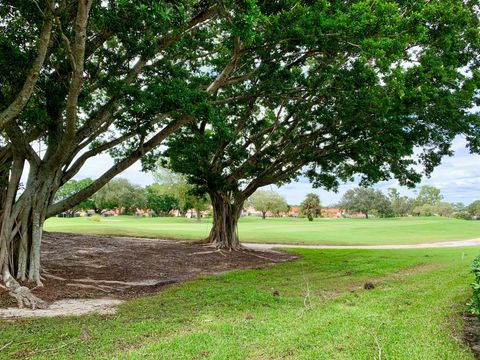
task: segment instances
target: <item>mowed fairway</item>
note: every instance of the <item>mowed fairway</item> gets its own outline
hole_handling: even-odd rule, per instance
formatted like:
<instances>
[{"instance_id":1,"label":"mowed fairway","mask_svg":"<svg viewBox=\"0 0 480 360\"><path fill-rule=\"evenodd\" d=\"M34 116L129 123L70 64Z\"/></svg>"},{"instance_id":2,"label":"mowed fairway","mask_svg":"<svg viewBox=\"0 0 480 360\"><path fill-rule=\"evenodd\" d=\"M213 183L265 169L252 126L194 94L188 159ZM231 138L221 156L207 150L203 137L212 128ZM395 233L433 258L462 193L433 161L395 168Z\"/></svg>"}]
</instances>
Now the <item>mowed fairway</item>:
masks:
<instances>
[{"instance_id":1,"label":"mowed fairway","mask_svg":"<svg viewBox=\"0 0 480 360\"><path fill-rule=\"evenodd\" d=\"M480 221L471 221L438 217L379 219L316 219L312 222L297 218L268 218L264 220L257 217L242 217L239 223L239 233L241 241L248 242L304 244L341 245L409 244L480 238ZM77 233L177 239L202 239L208 236L211 224L211 219L205 219L198 223L195 219L177 218L137 218L130 216L120 216L116 217L103 218L99 221L94 221L90 218L74 218L70 219L54 218L47 220L45 227L45 231L73 232Z\"/></svg>"},{"instance_id":2,"label":"mowed fairway","mask_svg":"<svg viewBox=\"0 0 480 360\"><path fill-rule=\"evenodd\" d=\"M280 264L264 269L254 269L200 277L195 280L170 286L157 295L133 300L121 306L117 315L22 320L18 321L0 321L0 358L85 359L344 359L474 359L468 348L462 341L463 327L462 313L471 294L469 265L480 250L475 248L392 250L295 250L303 257L297 261ZM373 282L375 289L363 290L365 281Z\"/></svg>"}]
</instances>

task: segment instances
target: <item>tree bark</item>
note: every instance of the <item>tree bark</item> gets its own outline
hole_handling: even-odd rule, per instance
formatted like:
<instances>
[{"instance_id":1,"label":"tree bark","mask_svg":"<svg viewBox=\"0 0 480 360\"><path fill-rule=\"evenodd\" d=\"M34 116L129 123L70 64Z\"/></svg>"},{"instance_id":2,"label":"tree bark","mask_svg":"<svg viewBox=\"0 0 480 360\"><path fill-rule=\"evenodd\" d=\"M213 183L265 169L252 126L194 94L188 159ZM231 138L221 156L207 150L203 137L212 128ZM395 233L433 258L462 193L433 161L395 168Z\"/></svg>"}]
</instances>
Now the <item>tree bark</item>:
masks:
<instances>
[{"instance_id":1,"label":"tree bark","mask_svg":"<svg viewBox=\"0 0 480 360\"><path fill-rule=\"evenodd\" d=\"M244 201L243 199L239 199L233 200L228 194L218 193L211 193L210 196L212 201L213 211L213 225L208 240L212 244L221 249L235 250L241 248L238 233L238 220L240 216Z\"/></svg>"},{"instance_id":2,"label":"tree bark","mask_svg":"<svg viewBox=\"0 0 480 360\"><path fill-rule=\"evenodd\" d=\"M38 39L38 52L36 57L33 62L31 67L28 72L22 88L11 104L4 110L0 111L0 129L3 129L4 126L18 116L30 99L38 80L41 69L45 60L52 31L52 21L50 18L50 13L43 26ZM53 1L48 3L48 7L53 8ZM48 13L51 9L47 8L46 10Z\"/></svg>"},{"instance_id":3,"label":"tree bark","mask_svg":"<svg viewBox=\"0 0 480 360\"><path fill-rule=\"evenodd\" d=\"M25 189L21 195L18 194L20 181L22 175L25 159L17 154L13 157L4 194L1 200L0 255L0 278L11 295L17 300L19 307L28 306L34 308L47 306L42 300L34 296L27 287L18 282L28 281L36 286L42 286L40 271L40 253L42 233L48 205L53 195L58 188L58 183L54 171L53 176L45 176L48 170L34 165L34 161L30 163L29 177L26 184Z\"/></svg>"},{"instance_id":4,"label":"tree bark","mask_svg":"<svg viewBox=\"0 0 480 360\"><path fill-rule=\"evenodd\" d=\"M265 220L266 218L266 211L262 211L262 219Z\"/></svg>"}]
</instances>

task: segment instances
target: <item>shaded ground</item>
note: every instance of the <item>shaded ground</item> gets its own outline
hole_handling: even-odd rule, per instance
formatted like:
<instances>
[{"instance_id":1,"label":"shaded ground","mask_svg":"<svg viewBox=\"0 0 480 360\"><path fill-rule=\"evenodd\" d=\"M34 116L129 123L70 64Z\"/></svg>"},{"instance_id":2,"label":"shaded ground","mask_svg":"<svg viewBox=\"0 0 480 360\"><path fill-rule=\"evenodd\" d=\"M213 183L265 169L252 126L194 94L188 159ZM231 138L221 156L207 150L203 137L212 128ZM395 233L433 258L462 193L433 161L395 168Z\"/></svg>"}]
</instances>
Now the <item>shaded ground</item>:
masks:
<instances>
[{"instance_id":1,"label":"shaded ground","mask_svg":"<svg viewBox=\"0 0 480 360\"><path fill-rule=\"evenodd\" d=\"M82 235L62 233L45 233L42 245L42 273L45 287L34 289L33 293L50 303L62 299L76 299L103 298L126 299L156 292L165 285L188 279L201 274L209 274L250 267L261 267L276 263L296 259L296 255L281 252L267 251L220 252L197 243L121 237ZM15 306L15 301L4 291L0 289L0 308Z\"/></svg>"},{"instance_id":2,"label":"shaded ground","mask_svg":"<svg viewBox=\"0 0 480 360\"><path fill-rule=\"evenodd\" d=\"M475 356L476 359L480 359L480 321L478 317L471 314L467 314L463 316L465 321L464 336L465 341L470 347L472 352Z\"/></svg>"}]
</instances>

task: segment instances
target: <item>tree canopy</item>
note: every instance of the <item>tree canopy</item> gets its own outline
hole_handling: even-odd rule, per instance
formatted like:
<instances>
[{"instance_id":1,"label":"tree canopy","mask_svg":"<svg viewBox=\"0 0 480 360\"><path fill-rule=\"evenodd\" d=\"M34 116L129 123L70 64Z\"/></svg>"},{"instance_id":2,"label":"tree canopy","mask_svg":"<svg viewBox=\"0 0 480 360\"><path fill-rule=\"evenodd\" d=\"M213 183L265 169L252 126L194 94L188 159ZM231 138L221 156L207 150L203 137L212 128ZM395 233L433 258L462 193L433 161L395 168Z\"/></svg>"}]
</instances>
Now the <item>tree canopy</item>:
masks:
<instances>
[{"instance_id":1,"label":"tree canopy","mask_svg":"<svg viewBox=\"0 0 480 360\"><path fill-rule=\"evenodd\" d=\"M55 194L54 202L56 202L64 200L77 193L83 189L91 185L94 181L90 178L84 178L86 179L77 180L73 179L68 181L63 185L59 189ZM74 206L69 210L85 210L97 208L95 202L92 198L87 198Z\"/></svg>"},{"instance_id":2,"label":"tree canopy","mask_svg":"<svg viewBox=\"0 0 480 360\"><path fill-rule=\"evenodd\" d=\"M249 203L258 211L262 212L262 217L264 220L268 211L278 216L280 212L288 210L288 205L284 197L277 193L273 191L263 190L257 190L249 199Z\"/></svg>"},{"instance_id":3,"label":"tree canopy","mask_svg":"<svg viewBox=\"0 0 480 360\"><path fill-rule=\"evenodd\" d=\"M413 200L405 196L400 195L400 194L396 188L388 188L388 197L390 204L392 215L396 217L403 216L410 214L413 206Z\"/></svg>"},{"instance_id":4,"label":"tree canopy","mask_svg":"<svg viewBox=\"0 0 480 360\"><path fill-rule=\"evenodd\" d=\"M236 71L251 64L253 54L261 50L250 46L255 41L263 41L262 23L268 24L270 14L293 7L287 4L281 9L268 5L264 12L253 2L220 2L183 0L170 3L151 1L66 1L48 0L28 1L9 0L0 2L0 119L0 173L3 189L1 193L2 225L0 235L0 265L3 281L20 302L36 304L38 300L22 291L15 277L40 284L40 251L43 223L46 218L71 208L91 196L114 177L140 159L146 169L154 164L155 150L166 138L188 122L202 122L211 117L216 93L225 88L247 82L246 78L237 76ZM92 183L71 196L55 202L55 194L59 188L74 177L89 159L106 152L115 158L115 163L105 168ZM20 189L20 180L26 170L25 163L29 164L26 184ZM249 57L245 57L247 46Z\"/></svg>"},{"instance_id":5,"label":"tree canopy","mask_svg":"<svg viewBox=\"0 0 480 360\"><path fill-rule=\"evenodd\" d=\"M383 216L388 216L390 212L390 204L387 197L379 190L370 188L359 187L354 189L350 189L346 191L341 200L339 206L344 209L353 212L359 212L363 214L367 217L372 214Z\"/></svg>"},{"instance_id":6,"label":"tree canopy","mask_svg":"<svg viewBox=\"0 0 480 360\"><path fill-rule=\"evenodd\" d=\"M471 215L472 216L476 216L474 217L480 218L480 200L477 200L468 205L467 210Z\"/></svg>"},{"instance_id":7,"label":"tree canopy","mask_svg":"<svg viewBox=\"0 0 480 360\"><path fill-rule=\"evenodd\" d=\"M354 4L339 2L296 3L289 12L277 12L262 29L262 39L253 38L244 55L251 60L235 73L238 77L248 77L249 82L237 84L216 94L214 116L202 122L189 124L169 138L165 165L185 175L198 190L209 194L218 209L227 215L218 214L218 221L225 223L223 217L237 216L244 201L259 188L273 183L282 184L290 181L302 174L318 187L334 189L344 180L353 180L357 174L363 186L395 177L403 185L412 186L439 164L442 156L451 154L450 146L456 134L464 134L472 151L479 151L479 119L470 109L478 99L479 71L479 27L478 10L473 2L458 0L446 2L359 1ZM212 232L209 240L222 246L225 236ZM228 243L238 243L234 231L227 230L232 236ZM250 54L248 49L261 48L265 50ZM277 5L264 5L266 12ZM416 149L421 149L419 156L415 156Z\"/></svg>"},{"instance_id":8,"label":"tree canopy","mask_svg":"<svg viewBox=\"0 0 480 360\"><path fill-rule=\"evenodd\" d=\"M98 210L107 210L120 209L125 214L134 213L138 209L143 209L146 205L146 197L145 190L141 187L132 183L126 179L120 178L112 180L95 194L93 198L95 205Z\"/></svg>"},{"instance_id":9,"label":"tree canopy","mask_svg":"<svg viewBox=\"0 0 480 360\"><path fill-rule=\"evenodd\" d=\"M434 206L440 203L443 199L443 195L441 194L441 190L433 186L425 185L421 186L414 200L414 206L418 206L429 205Z\"/></svg>"},{"instance_id":10,"label":"tree canopy","mask_svg":"<svg viewBox=\"0 0 480 360\"><path fill-rule=\"evenodd\" d=\"M161 216L165 216L169 214L173 210L178 208L178 201L176 197L163 191L157 186L155 186L159 184L156 184L146 187L146 206L150 209L154 211L156 215Z\"/></svg>"},{"instance_id":11,"label":"tree canopy","mask_svg":"<svg viewBox=\"0 0 480 360\"><path fill-rule=\"evenodd\" d=\"M479 10L476 1L421 2L382 0L361 0L351 4L337 1L236 1L182 0L171 3L148 1L39 0L35 1L8 0L0 2L0 141L0 171L2 223L0 233L0 265L3 281L20 302L27 297L14 277L40 283L40 251L43 220L86 200L122 171L141 159L145 169L155 166L158 145L167 145L163 165L185 175L198 194L209 194L214 210L214 224L209 239L219 247L239 248L236 222L246 199L264 185L289 182L302 174L315 185L330 189L358 174L363 185L395 177L403 184L412 185L420 180L422 171L429 174L444 155L451 154L450 145L455 135L463 133L472 151L480 151L479 116L470 110L479 97ZM54 194L80 171L88 160L107 151L115 160L91 184L56 202ZM24 190L19 184L29 163ZM421 148L419 158L411 156ZM32 296L27 303L37 302Z\"/></svg>"},{"instance_id":12,"label":"tree canopy","mask_svg":"<svg viewBox=\"0 0 480 360\"><path fill-rule=\"evenodd\" d=\"M307 194L304 200L301 204L301 213L308 218L309 221L313 221L313 218L321 215L321 207L320 198L317 194L313 193L308 193L310 194Z\"/></svg>"},{"instance_id":13,"label":"tree canopy","mask_svg":"<svg viewBox=\"0 0 480 360\"><path fill-rule=\"evenodd\" d=\"M196 213L197 220L201 220L201 212L208 208L209 202L204 194L199 194L192 185L187 182L185 176L168 170L158 165L157 168L152 172L156 183L151 186L152 190L155 190L156 193L165 195L172 196L176 199L176 209L183 215L192 208L196 210L197 214Z\"/></svg>"}]
</instances>

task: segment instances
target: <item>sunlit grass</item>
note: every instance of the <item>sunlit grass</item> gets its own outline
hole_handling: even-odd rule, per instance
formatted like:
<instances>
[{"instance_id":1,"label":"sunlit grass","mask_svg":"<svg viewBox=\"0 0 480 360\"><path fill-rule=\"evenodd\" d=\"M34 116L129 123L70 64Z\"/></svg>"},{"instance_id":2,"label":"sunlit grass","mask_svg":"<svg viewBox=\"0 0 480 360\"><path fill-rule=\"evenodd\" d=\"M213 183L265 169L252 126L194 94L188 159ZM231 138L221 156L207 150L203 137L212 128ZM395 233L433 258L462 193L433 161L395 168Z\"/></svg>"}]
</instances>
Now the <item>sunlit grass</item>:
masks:
<instances>
[{"instance_id":1,"label":"sunlit grass","mask_svg":"<svg viewBox=\"0 0 480 360\"><path fill-rule=\"evenodd\" d=\"M404 244L480 238L480 221L472 221L435 217L420 218L416 217L387 219L316 219L312 222L299 218L268 218L264 220L257 217L242 217L239 224L239 233L242 242L265 242L276 243L358 245L381 244ZM48 219L44 228L48 231L58 231L91 234L131 236L182 239L202 239L208 236L211 224L211 219L205 219L200 222L192 219L170 217L164 218L138 218L130 216L118 216L120 217L101 218L101 221L94 221L90 218L74 218L70 219L54 218Z\"/></svg>"},{"instance_id":2,"label":"sunlit grass","mask_svg":"<svg viewBox=\"0 0 480 360\"><path fill-rule=\"evenodd\" d=\"M127 302L114 316L93 316L0 322L0 346L10 343L0 354L1 358L26 357L53 359L119 358L132 359L361 359L377 359L380 351L383 359L474 359L462 340L462 312L470 295L469 284L471 280L468 266L480 248L455 248L451 249L392 250L297 250L303 259L261 270L248 270L201 278L169 287L159 294ZM375 290L363 290L365 281L375 283Z\"/></svg>"}]
</instances>

